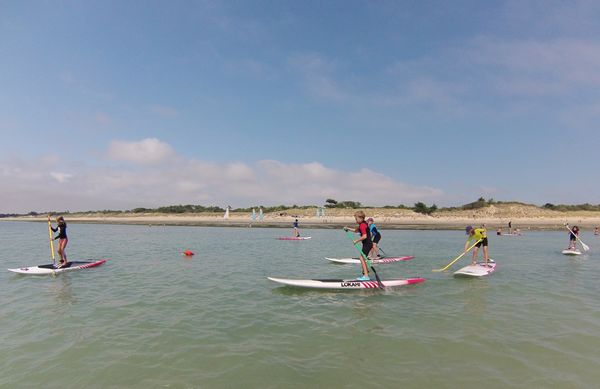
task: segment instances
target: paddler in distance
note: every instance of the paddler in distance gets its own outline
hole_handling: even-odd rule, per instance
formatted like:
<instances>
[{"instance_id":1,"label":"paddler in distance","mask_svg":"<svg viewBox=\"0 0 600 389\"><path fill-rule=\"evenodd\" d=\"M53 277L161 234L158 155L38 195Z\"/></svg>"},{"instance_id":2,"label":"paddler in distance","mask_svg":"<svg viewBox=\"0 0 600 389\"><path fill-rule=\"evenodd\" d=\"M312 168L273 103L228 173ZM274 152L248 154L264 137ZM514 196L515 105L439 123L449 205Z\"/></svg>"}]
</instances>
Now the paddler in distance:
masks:
<instances>
[{"instance_id":1,"label":"paddler in distance","mask_svg":"<svg viewBox=\"0 0 600 389\"><path fill-rule=\"evenodd\" d=\"M472 258L471 265L476 265L478 252L480 247L483 246L483 250L484 258L486 266L488 265L489 257L488 245L487 232L485 228L474 228L471 226L466 226L465 230L468 237L464 247L464 252L468 249L471 241L481 241L475 245L473 252Z\"/></svg>"},{"instance_id":2,"label":"paddler in distance","mask_svg":"<svg viewBox=\"0 0 600 389\"><path fill-rule=\"evenodd\" d=\"M569 234L569 243L568 250L577 250L576 244L578 235L579 235L580 230L578 226L573 226L570 231ZM567 223L567 228L569 227Z\"/></svg>"},{"instance_id":3,"label":"paddler in distance","mask_svg":"<svg viewBox=\"0 0 600 389\"><path fill-rule=\"evenodd\" d=\"M67 225L63 217L59 216L56 220L57 224L57 228L51 227L52 231L59 233L53 240L59 240L58 253L61 258L58 266L56 267L59 268L64 267L67 263L67 258L65 250L68 243L67 230ZM48 220L50 220L50 216L48 216Z\"/></svg>"},{"instance_id":4,"label":"paddler in distance","mask_svg":"<svg viewBox=\"0 0 600 389\"><path fill-rule=\"evenodd\" d=\"M300 237L299 229L299 225L298 218L296 218L293 224L293 233L296 238Z\"/></svg>"},{"instance_id":5,"label":"paddler in distance","mask_svg":"<svg viewBox=\"0 0 600 389\"><path fill-rule=\"evenodd\" d=\"M379 253L378 243L380 242L381 238L381 234L378 230L374 223L374 221L373 217L370 217L366 219L367 224L368 223L373 244L373 247L370 254L370 258L379 258L381 257Z\"/></svg>"},{"instance_id":6,"label":"paddler in distance","mask_svg":"<svg viewBox=\"0 0 600 389\"><path fill-rule=\"evenodd\" d=\"M373 247L373 243L371 238L370 229L365 219L365 213L362 211L357 211L354 215L356 223L359 224L357 228L344 227L344 231L353 231L360 234L360 238L352 240L355 245L359 242L362 242L362 253L364 254L359 257L361 263L362 271L362 276L358 277L357 280L362 281L366 281L370 280L368 268L365 259L367 258Z\"/></svg>"}]
</instances>

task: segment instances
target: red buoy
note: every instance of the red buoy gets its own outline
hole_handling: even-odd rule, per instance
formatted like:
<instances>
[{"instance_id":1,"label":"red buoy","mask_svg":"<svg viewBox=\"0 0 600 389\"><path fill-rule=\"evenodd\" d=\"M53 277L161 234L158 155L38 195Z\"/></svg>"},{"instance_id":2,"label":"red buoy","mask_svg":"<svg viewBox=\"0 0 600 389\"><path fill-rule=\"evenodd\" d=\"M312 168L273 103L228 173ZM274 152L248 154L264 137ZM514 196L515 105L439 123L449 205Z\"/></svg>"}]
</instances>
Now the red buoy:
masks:
<instances>
[{"instance_id":1,"label":"red buoy","mask_svg":"<svg viewBox=\"0 0 600 389\"><path fill-rule=\"evenodd\" d=\"M193 256L194 254L195 253L190 250L185 250L183 253L183 255L188 256Z\"/></svg>"}]
</instances>

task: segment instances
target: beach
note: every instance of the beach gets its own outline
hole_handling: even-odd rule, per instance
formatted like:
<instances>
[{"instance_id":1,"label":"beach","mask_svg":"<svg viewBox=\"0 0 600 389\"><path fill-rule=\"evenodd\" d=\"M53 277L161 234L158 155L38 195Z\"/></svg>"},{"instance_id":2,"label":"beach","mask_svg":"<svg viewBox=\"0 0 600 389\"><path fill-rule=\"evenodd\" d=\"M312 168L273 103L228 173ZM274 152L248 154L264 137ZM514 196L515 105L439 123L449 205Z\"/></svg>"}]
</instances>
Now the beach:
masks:
<instances>
[{"instance_id":1,"label":"beach","mask_svg":"<svg viewBox=\"0 0 600 389\"><path fill-rule=\"evenodd\" d=\"M554 211L526 205L494 205L476 210L454 210L437 212L430 216L417 213L409 209L379 208L364 208L365 214L375 218L376 225L389 229L454 229L463 228L467 225L479 226L484 225L491 230L501 227L506 231L508 223L512 221L512 227L522 230L562 230L565 223L590 229L600 225L600 212L585 211L567 212ZM253 219L250 212L231 212L229 218L225 219L221 213L172 214L156 213L103 213L99 212L89 213L72 213L64 216L70 223L78 223L189 226L290 228L296 216L303 228L337 228L354 224L354 209L326 209L324 217L316 216L316 207L305 209L293 209L265 214L263 221L257 216ZM35 221L44 222L48 219L45 215L2 218L0 221Z\"/></svg>"}]
</instances>

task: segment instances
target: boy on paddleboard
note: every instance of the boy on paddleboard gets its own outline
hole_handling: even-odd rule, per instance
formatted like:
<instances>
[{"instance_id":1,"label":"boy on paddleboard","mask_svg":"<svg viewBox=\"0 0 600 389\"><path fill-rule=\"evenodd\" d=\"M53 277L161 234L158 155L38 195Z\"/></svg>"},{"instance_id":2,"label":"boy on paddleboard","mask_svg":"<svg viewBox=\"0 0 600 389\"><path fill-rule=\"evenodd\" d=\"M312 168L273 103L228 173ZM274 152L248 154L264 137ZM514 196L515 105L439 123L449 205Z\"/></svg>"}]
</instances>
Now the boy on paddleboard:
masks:
<instances>
[{"instance_id":1,"label":"boy on paddleboard","mask_svg":"<svg viewBox=\"0 0 600 389\"><path fill-rule=\"evenodd\" d=\"M362 281L366 281L370 280L368 268L366 263L365 258L367 258L373 247L373 243L371 238L370 229L365 219L365 213L362 211L357 211L354 215L356 223L359 224L357 228L344 227L344 231L353 231L360 234L360 238L354 240L353 243L356 244L359 242L362 242L362 252L364 255L359 256L360 260L362 269L362 276L358 277L357 280Z\"/></svg>"},{"instance_id":2,"label":"boy on paddleboard","mask_svg":"<svg viewBox=\"0 0 600 389\"><path fill-rule=\"evenodd\" d=\"M300 237L299 228L299 223L297 218L296 218L293 224L293 231L294 237Z\"/></svg>"},{"instance_id":3,"label":"boy on paddleboard","mask_svg":"<svg viewBox=\"0 0 600 389\"><path fill-rule=\"evenodd\" d=\"M57 228L51 227L53 232L58 232L58 235L53 240L59 240L58 253L61 258L58 266L56 267L61 268L67 264L67 258L65 250L68 243L67 230L67 225L63 217L59 216L56 220L57 224ZM49 215L47 219L50 219Z\"/></svg>"},{"instance_id":4,"label":"boy on paddleboard","mask_svg":"<svg viewBox=\"0 0 600 389\"><path fill-rule=\"evenodd\" d=\"M578 226L573 226L569 234L569 243L568 250L577 250L576 244L577 240L577 236L579 235L580 230Z\"/></svg>"},{"instance_id":5,"label":"boy on paddleboard","mask_svg":"<svg viewBox=\"0 0 600 389\"><path fill-rule=\"evenodd\" d=\"M370 232L371 238L372 236L373 247L370 254L369 254L371 258L378 258L380 257L378 245L381 239L381 234L378 230L374 223L374 218L370 217L366 220L369 226Z\"/></svg>"},{"instance_id":6,"label":"boy on paddleboard","mask_svg":"<svg viewBox=\"0 0 600 389\"><path fill-rule=\"evenodd\" d=\"M478 252L480 247L483 246L484 259L487 267L489 258L488 245L487 232L485 228L474 228L471 226L467 226L465 230L468 236L467 240L465 244L464 251L468 249L471 241L477 241L482 240L476 244L473 253L471 265L476 265Z\"/></svg>"}]
</instances>

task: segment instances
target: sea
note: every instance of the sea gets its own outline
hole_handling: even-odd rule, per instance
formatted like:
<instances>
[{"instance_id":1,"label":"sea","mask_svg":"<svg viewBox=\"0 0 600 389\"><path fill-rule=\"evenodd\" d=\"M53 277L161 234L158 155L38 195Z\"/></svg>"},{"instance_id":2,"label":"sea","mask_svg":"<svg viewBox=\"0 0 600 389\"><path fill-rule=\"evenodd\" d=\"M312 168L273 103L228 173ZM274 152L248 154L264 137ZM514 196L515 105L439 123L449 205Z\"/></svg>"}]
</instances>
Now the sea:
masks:
<instances>
[{"instance_id":1,"label":"sea","mask_svg":"<svg viewBox=\"0 0 600 389\"><path fill-rule=\"evenodd\" d=\"M349 257L357 255L352 244L342 230L304 229L300 233L313 238L305 241L282 241L275 238L293 233L290 229L84 224L69 224L69 260L109 259L103 266L51 276L23 276L0 270L0 388L502 388L591 388L600 386L600 238L584 230L580 238L592 248L587 254L571 258L560 253L568 245L568 232L540 232L523 230L523 236L490 236L490 256L497 261L496 272L487 277L467 279L454 278L451 272L432 273L462 253L466 237L463 231L430 231L382 230L381 248L390 256L415 255L413 260L375 266L382 279L424 277L426 282L389 290L327 291L286 287L268 280L268 276L287 278L353 278L361 274L359 265L335 265L323 257ZM47 224L31 222L0 222L0 264L3 269L51 263ZM453 266L452 271L468 264L467 256ZM194 251L194 257L182 256L184 250Z\"/></svg>"}]
</instances>

